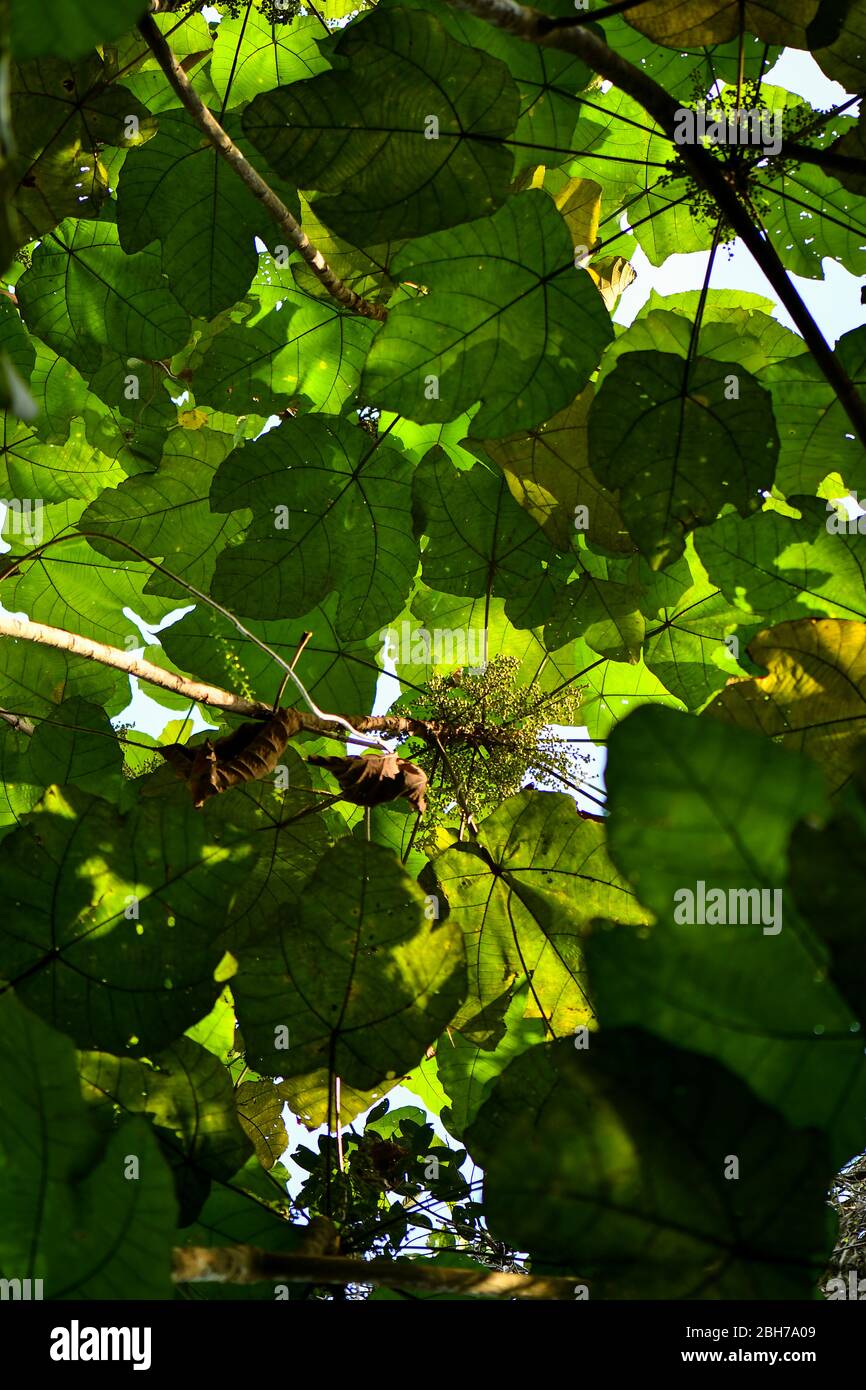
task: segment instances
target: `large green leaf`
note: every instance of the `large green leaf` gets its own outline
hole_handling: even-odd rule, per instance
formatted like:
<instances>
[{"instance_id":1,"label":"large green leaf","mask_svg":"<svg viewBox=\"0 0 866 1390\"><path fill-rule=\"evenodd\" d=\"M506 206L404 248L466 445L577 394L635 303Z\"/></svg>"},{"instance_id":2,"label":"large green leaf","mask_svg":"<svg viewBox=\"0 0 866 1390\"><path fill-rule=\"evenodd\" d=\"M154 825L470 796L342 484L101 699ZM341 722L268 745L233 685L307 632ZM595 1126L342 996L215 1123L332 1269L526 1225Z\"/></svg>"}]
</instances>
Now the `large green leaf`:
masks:
<instances>
[{"instance_id":1,"label":"large green leaf","mask_svg":"<svg viewBox=\"0 0 866 1390\"><path fill-rule=\"evenodd\" d=\"M30 742L29 763L34 779L42 785L74 785L110 800L117 800L120 792L123 756L105 712L99 707L78 698L63 700L50 717L39 722Z\"/></svg>"},{"instance_id":2,"label":"large green leaf","mask_svg":"<svg viewBox=\"0 0 866 1390\"><path fill-rule=\"evenodd\" d=\"M413 508L416 533L428 536L421 567L424 580L433 589L472 597L494 593L504 597L524 595L544 582L544 569L550 557L550 547L534 521L514 502L503 475L480 463L468 472L454 468L443 450L432 450L413 476Z\"/></svg>"},{"instance_id":3,"label":"large green leaf","mask_svg":"<svg viewBox=\"0 0 866 1390\"><path fill-rule=\"evenodd\" d=\"M566 405L584 386L612 332L604 304L587 272L575 269L567 227L550 199L539 190L518 194L489 219L465 224L453 231L421 238L397 256L391 269L397 278L423 286L424 293L395 302L370 351L362 384L365 397L423 424L450 419L481 399L482 406L469 428L473 438L498 437L540 424Z\"/></svg>"},{"instance_id":4,"label":"large green leaf","mask_svg":"<svg viewBox=\"0 0 866 1390\"><path fill-rule=\"evenodd\" d=\"M96 555L89 543L77 535L80 507L71 502L45 507L39 514L43 532L38 543L68 535L62 544L51 545L4 581L2 590L5 606L25 612L31 619L106 642L129 651L139 644L137 627L123 610L128 607L146 621L159 622L171 607L169 600L148 596L143 588L151 572L147 564L136 559L121 561ZM34 546L29 536L12 534L13 555L28 553Z\"/></svg>"},{"instance_id":5,"label":"large green leaf","mask_svg":"<svg viewBox=\"0 0 866 1390\"><path fill-rule=\"evenodd\" d=\"M361 245L434 231L488 213L504 201L512 173L512 154L501 142L512 133L519 111L519 94L506 67L497 59L452 40L433 15L396 6L376 12L348 28L332 45L333 71L256 96L243 115L244 132L277 170L302 188L322 191L314 206L317 214L339 234Z\"/></svg>"},{"instance_id":6,"label":"large green leaf","mask_svg":"<svg viewBox=\"0 0 866 1390\"><path fill-rule=\"evenodd\" d=\"M723 42L732 38L744 27L767 42L806 47L806 29L816 16L819 0L743 0L645 0L635 13L627 12L628 22L660 44L677 49L685 46Z\"/></svg>"},{"instance_id":7,"label":"large green leaf","mask_svg":"<svg viewBox=\"0 0 866 1390\"><path fill-rule=\"evenodd\" d=\"M213 587L214 596L246 615L262 618L277 612L287 617L299 616L335 590L339 594L335 627L344 638L363 638L401 611L419 560L410 525L410 466L404 455L339 418L314 415L290 421L255 442L234 451L217 470L209 493L213 511L222 513L250 507L254 517L242 543L224 550L218 559Z\"/></svg>"},{"instance_id":8,"label":"large green leaf","mask_svg":"<svg viewBox=\"0 0 866 1390\"><path fill-rule=\"evenodd\" d=\"M779 427L781 446L776 482L780 490L788 495L813 493L827 475L838 471L851 486L866 486L862 446L852 433L843 405L809 353L804 353L765 369L760 380L770 390ZM866 330L858 328L843 336L837 346L838 357L858 392L862 394L866 385Z\"/></svg>"},{"instance_id":9,"label":"large green leaf","mask_svg":"<svg viewBox=\"0 0 866 1390\"><path fill-rule=\"evenodd\" d=\"M189 431L175 429L157 472L140 474L102 492L81 516L80 529L118 538L159 562L194 586L208 589L218 553L242 532L244 516L221 516L210 511L209 492L217 468L233 448L233 437L210 430ZM150 592L186 599L187 593L160 572L154 572L146 585ZM110 541L91 538L93 549L113 560L127 561L130 551Z\"/></svg>"},{"instance_id":10,"label":"large green leaf","mask_svg":"<svg viewBox=\"0 0 866 1390\"><path fill-rule=\"evenodd\" d=\"M462 1137L501 1074L515 1056L530 1047L544 1041L545 1029L542 1020L525 1017L530 984L525 981L514 989L503 1018L502 1035L494 1047L482 1046L475 1035L487 1033L485 1022L480 1018L469 1019L465 1030L453 1025L438 1043L436 1057L438 1077L451 1104L443 1110L442 1117L450 1132Z\"/></svg>"},{"instance_id":11,"label":"large green leaf","mask_svg":"<svg viewBox=\"0 0 866 1390\"><path fill-rule=\"evenodd\" d=\"M770 396L749 374L700 356L689 363L672 354L650 351L626 353L603 385L590 411L590 452L594 473L606 487L621 489L621 513L636 543L656 569L670 563L683 552L685 535L696 527L710 524L727 502L745 516L761 505L760 490L771 487L779 445Z\"/></svg>"},{"instance_id":12,"label":"large green leaf","mask_svg":"<svg viewBox=\"0 0 866 1390\"><path fill-rule=\"evenodd\" d=\"M98 369L105 349L144 359L160 359L171 355L185 344L189 331L189 318L166 284L160 270L158 254L154 247L128 257L120 247L116 224L106 221L83 222L69 219L48 236L34 252L32 265L18 281L18 300L31 331L84 372Z\"/></svg>"},{"instance_id":13,"label":"large green leaf","mask_svg":"<svg viewBox=\"0 0 866 1390\"><path fill-rule=\"evenodd\" d=\"M233 891L246 877L258 846L235 845L230 856L211 832L206 817L193 810L187 791L179 787L175 795L142 796L134 809L122 818L110 803L72 788L50 788L26 821L4 843L4 874L9 903L0 932L0 972L16 985L22 1001L85 1048L129 1055L150 1055L167 1045L210 1008L221 987L213 977L224 950L219 941L230 924Z\"/></svg>"},{"instance_id":14,"label":"large green leaf","mask_svg":"<svg viewBox=\"0 0 866 1390\"><path fill-rule=\"evenodd\" d=\"M786 890L789 837L795 822L825 810L824 778L814 764L766 740L706 718L693 720L662 710L640 710L617 728L611 738L607 776L610 803L609 840L612 858L659 921L644 934L617 927L594 934L586 945L591 988L602 1026L638 1025L677 1045L719 1059L795 1126L821 1126L829 1132L835 1162L844 1162L861 1144L866 1071L850 1008L827 977L825 949L798 915ZM708 895L716 889L723 893L727 924L700 920L718 915ZM760 895L731 900L730 892ZM706 911L700 912L702 884Z\"/></svg>"},{"instance_id":15,"label":"large green leaf","mask_svg":"<svg viewBox=\"0 0 866 1390\"><path fill-rule=\"evenodd\" d=\"M670 138L650 119L642 106L615 86L596 98L577 127L574 141L575 158L568 166L569 174L603 181L602 208L606 234L611 220L618 222L622 210L628 210L628 221L652 265L660 265L672 254L708 250L712 244L714 226L711 217L698 215L688 200L691 188L684 177L671 175L667 168L677 152ZM616 233L608 238L616 241Z\"/></svg>"},{"instance_id":16,"label":"large green leaf","mask_svg":"<svg viewBox=\"0 0 866 1390\"><path fill-rule=\"evenodd\" d=\"M862 92L866 87L866 0L848 0L847 5L835 7L836 15L842 20L830 43L817 49L814 56L825 73L849 91Z\"/></svg>"},{"instance_id":17,"label":"large green leaf","mask_svg":"<svg viewBox=\"0 0 866 1390\"><path fill-rule=\"evenodd\" d=\"M294 18L290 25L272 22L253 6L247 6L236 18L226 15L221 18L214 45L210 74L215 89L227 107L233 109L243 106L261 92L309 77L327 69L328 65L316 42L324 36L319 18L311 16Z\"/></svg>"},{"instance_id":18,"label":"large green leaf","mask_svg":"<svg viewBox=\"0 0 866 1390\"><path fill-rule=\"evenodd\" d=\"M592 74L586 64L574 55L524 42L500 29L495 29L474 15L452 8L438 0L380 0L378 8L390 10L395 2L400 8L423 9L433 14L453 38L504 63L516 81L520 95L520 109L513 140L504 142L513 149L516 168L541 164L560 165L571 151L574 128L582 106L577 94L590 85Z\"/></svg>"},{"instance_id":19,"label":"large green leaf","mask_svg":"<svg viewBox=\"0 0 866 1390\"><path fill-rule=\"evenodd\" d=\"M570 796L527 791L510 798L482 823L477 841L454 847L435 859L435 873L450 905L449 921L458 921L465 935L471 995L462 1019L490 1006L521 975L531 976L525 1016L542 1020L555 1037L592 1023L593 1013L587 993L582 950L582 935L593 918L614 915L635 923L647 920L642 910L607 858L603 828L597 821L580 816Z\"/></svg>"},{"instance_id":20,"label":"large green leaf","mask_svg":"<svg viewBox=\"0 0 866 1390\"><path fill-rule=\"evenodd\" d=\"M634 547L619 514L616 495L601 485L589 467L588 418L594 395L593 387L587 387L574 401L547 422L504 439L482 441L488 457L504 470L510 490L516 499L543 528L553 544L560 548L569 548L577 529L583 530L589 541L607 551L628 552Z\"/></svg>"},{"instance_id":21,"label":"large green leaf","mask_svg":"<svg viewBox=\"0 0 866 1390\"><path fill-rule=\"evenodd\" d=\"M830 952L830 976L842 995L850 1002L862 1026L866 1016L866 963L862 947L866 898L862 890L866 860L864 856L864 779L861 771L851 792L827 826L818 827L806 821L795 828L791 843L791 868L790 885L798 908Z\"/></svg>"},{"instance_id":22,"label":"large green leaf","mask_svg":"<svg viewBox=\"0 0 866 1390\"><path fill-rule=\"evenodd\" d=\"M3 1277L43 1280L46 1299L170 1298L170 1251L175 1232L176 1206L170 1174L149 1127L137 1119L103 1135L91 1121L81 1096L73 1044L29 1012L10 992L0 998L0 1267Z\"/></svg>"},{"instance_id":23,"label":"large green leaf","mask_svg":"<svg viewBox=\"0 0 866 1390\"><path fill-rule=\"evenodd\" d=\"M99 58L95 54L76 64L58 58L16 66L11 77L11 109L16 146L9 173L16 187L14 198L24 237L31 238L44 234L66 217L95 217L110 193L110 176L102 156L106 145L132 149L152 136L157 125L148 110L123 86L109 82L110 75Z\"/></svg>"},{"instance_id":24,"label":"large green leaf","mask_svg":"<svg viewBox=\"0 0 866 1390\"><path fill-rule=\"evenodd\" d=\"M567 1040L523 1053L505 1072L468 1133L467 1144L485 1170L485 1206L493 1233L541 1262L572 1272L589 1298L776 1298L809 1299L824 1265L830 1240L823 1191L833 1168L823 1138L792 1127L718 1063L684 1052L636 1029L613 1029L593 1038L588 1050L575 1050Z\"/></svg>"},{"instance_id":25,"label":"large green leaf","mask_svg":"<svg viewBox=\"0 0 866 1390\"><path fill-rule=\"evenodd\" d=\"M209 142L203 139L200 129L186 112L165 112L160 118L158 136L125 160L117 189L117 222L122 247L127 253L139 252L156 239L162 243L162 268L177 299L191 315L210 318L240 300L249 288L258 267L257 237L274 247L284 238L259 200ZM260 171L295 216L300 212L295 190L275 181L265 165ZM246 155L248 151L233 120L225 120L225 130Z\"/></svg>"},{"instance_id":26,"label":"large green leaf","mask_svg":"<svg viewBox=\"0 0 866 1390\"><path fill-rule=\"evenodd\" d=\"M320 300L288 284L278 306L265 316L255 316L255 322L231 321L210 341L202 361L191 368L191 381L198 403L234 413L278 411L307 402L322 411L340 412L355 396L365 358L377 326L374 321L344 312L333 300Z\"/></svg>"},{"instance_id":27,"label":"large green leaf","mask_svg":"<svg viewBox=\"0 0 866 1390\"><path fill-rule=\"evenodd\" d=\"M382 644L378 635L362 641L348 641L338 636L335 625L336 597L331 595L324 604L295 620L247 621L244 625L288 662L293 659L305 631L314 633L304 652L298 674L317 703L324 709L364 714L371 707L380 668L376 658ZM169 657L182 670L192 672L224 688L232 688L240 694L272 703L278 694L284 673L271 657L212 609L201 606L160 632L160 641ZM158 661L158 653L149 653L149 659Z\"/></svg>"},{"instance_id":28,"label":"large green leaf","mask_svg":"<svg viewBox=\"0 0 866 1390\"><path fill-rule=\"evenodd\" d=\"M11 0L11 40L14 54L20 60L51 55L76 58L106 40L115 38L134 25L147 8L146 0L40 0L38 12L28 0Z\"/></svg>"},{"instance_id":29,"label":"large green leaf","mask_svg":"<svg viewBox=\"0 0 866 1390\"><path fill-rule=\"evenodd\" d=\"M78 1065L85 1098L92 1106L113 1105L124 1114L145 1114L158 1126L167 1158L174 1163L183 1162L204 1175L223 1181L231 1177L246 1161L251 1149L238 1120L230 1076L217 1058L189 1038L181 1037L171 1047L147 1060L117 1057L101 1052L79 1053Z\"/></svg>"},{"instance_id":30,"label":"large green leaf","mask_svg":"<svg viewBox=\"0 0 866 1390\"><path fill-rule=\"evenodd\" d=\"M810 615L866 619L866 597L859 537L856 530L833 533L827 528L835 518L832 507L813 498L794 497L801 517L789 516L772 507L744 520L732 513L720 518L713 526L696 534L696 549L714 584L721 588L730 602L745 612L776 622Z\"/></svg>"},{"instance_id":31,"label":"large green leaf","mask_svg":"<svg viewBox=\"0 0 866 1390\"><path fill-rule=\"evenodd\" d=\"M31 505L8 515L2 526L9 539L15 529L33 544L42 540L41 535L28 535L28 522L34 532L40 524L41 508L44 503L58 502L68 498L85 499L122 478L122 471L115 461L90 445L81 422L75 421L67 439L59 445L47 445L39 437L36 421L26 423L14 417L12 411L5 411L0 419L0 482L5 494L22 501L30 498Z\"/></svg>"},{"instance_id":32,"label":"large green leaf","mask_svg":"<svg viewBox=\"0 0 866 1390\"><path fill-rule=\"evenodd\" d=\"M462 936L450 920L437 924L426 919L424 893L402 869L394 854L380 846L343 839L321 859L296 912L277 921L268 940L255 954L242 956L232 987L249 1058L261 1073L300 1077L324 1067L364 1091L413 1067L456 1011L464 989L465 971Z\"/></svg>"}]
</instances>

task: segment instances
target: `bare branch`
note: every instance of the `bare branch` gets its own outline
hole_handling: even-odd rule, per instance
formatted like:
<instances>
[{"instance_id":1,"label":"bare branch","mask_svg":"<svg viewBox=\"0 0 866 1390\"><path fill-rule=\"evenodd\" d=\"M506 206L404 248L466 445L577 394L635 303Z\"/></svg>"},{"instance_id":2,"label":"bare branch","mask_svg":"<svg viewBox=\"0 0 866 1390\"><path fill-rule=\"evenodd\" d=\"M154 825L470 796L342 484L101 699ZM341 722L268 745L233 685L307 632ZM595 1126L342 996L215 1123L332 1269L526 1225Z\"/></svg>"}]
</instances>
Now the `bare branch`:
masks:
<instances>
[{"instance_id":1,"label":"bare branch","mask_svg":"<svg viewBox=\"0 0 866 1390\"><path fill-rule=\"evenodd\" d=\"M0 709L0 718L18 732L31 736L35 730L33 723L27 717L15 714L6 710Z\"/></svg>"},{"instance_id":2,"label":"bare branch","mask_svg":"<svg viewBox=\"0 0 866 1390\"><path fill-rule=\"evenodd\" d=\"M287 238L300 253L332 298L348 310L371 319L383 320L388 316L385 307L371 303L349 289L328 265L321 252L316 249L290 211L253 167L231 139L199 96L151 15L147 14L139 21L138 28L157 60L176 94L209 141L260 202Z\"/></svg>"},{"instance_id":3,"label":"bare branch","mask_svg":"<svg viewBox=\"0 0 866 1390\"><path fill-rule=\"evenodd\" d=\"M0 636L33 642L99 662L181 695L189 700L248 718L267 719L273 714L269 705L259 702L251 702L230 692L179 675L156 666L125 651L61 629L0 613Z\"/></svg>"},{"instance_id":4,"label":"bare branch","mask_svg":"<svg viewBox=\"0 0 866 1390\"><path fill-rule=\"evenodd\" d=\"M61 629L0 613L0 637L29 641L80 656L126 672L148 683L171 691L191 701L248 719L267 720L273 716L273 707L263 702L248 700L231 692L167 670L118 648ZM326 720L304 710L297 710L300 731L341 740L369 733L380 733L390 736L412 736L435 738L441 733L451 732L446 725L402 716L334 715ZM0 711L0 717L24 732L32 732L21 716ZM341 719L341 725L335 728L334 719Z\"/></svg>"},{"instance_id":5,"label":"bare branch","mask_svg":"<svg viewBox=\"0 0 866 1390\"><path fill-rule=\"evenodd\" d=\"M540 1276L484 1270L440 1268L422 1260L359 1259L344 1256L266 1252L251 1246L230 1247L178 1247L173 1252L173 1278L175 1282L217 1282L236 1285L260 1282L299 1282L323 1285L374 1284L385 1287L432 1293L451 1293L509 1299L574 1299L576 1278Z\"/></svg>"}]
</instances>

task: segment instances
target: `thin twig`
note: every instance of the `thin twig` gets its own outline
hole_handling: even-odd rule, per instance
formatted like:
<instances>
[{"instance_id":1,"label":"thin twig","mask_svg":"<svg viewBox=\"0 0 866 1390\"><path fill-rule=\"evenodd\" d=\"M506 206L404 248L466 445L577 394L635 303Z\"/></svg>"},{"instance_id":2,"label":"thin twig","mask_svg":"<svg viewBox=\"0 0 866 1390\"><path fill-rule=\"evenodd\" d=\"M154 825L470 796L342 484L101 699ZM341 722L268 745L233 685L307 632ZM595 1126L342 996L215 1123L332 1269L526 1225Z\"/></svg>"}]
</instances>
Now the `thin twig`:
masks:
<instances>
[{"instance_id":1,"label":"thin twig","mask_svg":"<svg viewBox=\"0 0 866 1390\"><path fill-rule=\"evenodd\" d=\"M284 673L277 695L275 699L273 708L275 713L280 705L287 685L296 666L301 654L313 635L312 631L305 631L301 637L291 662L289 670Z\"/></svg>"}]
</instances>

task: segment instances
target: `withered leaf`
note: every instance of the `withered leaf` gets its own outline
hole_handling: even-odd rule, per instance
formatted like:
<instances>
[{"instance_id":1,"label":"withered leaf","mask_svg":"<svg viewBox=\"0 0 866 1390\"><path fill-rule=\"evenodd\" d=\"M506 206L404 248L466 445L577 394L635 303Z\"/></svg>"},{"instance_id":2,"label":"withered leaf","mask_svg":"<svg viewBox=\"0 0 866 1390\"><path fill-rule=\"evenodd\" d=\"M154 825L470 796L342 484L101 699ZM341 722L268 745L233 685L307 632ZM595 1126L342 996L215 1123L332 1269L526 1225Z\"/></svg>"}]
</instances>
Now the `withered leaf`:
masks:
<instances>
[{"instance_id":1,"label":"withered leaf","mask_svg":"<svg viewBox=\"0 0 866 1390\"><path fill-rule=\"evenodd\" d=\"M388 754L382 757L365 755L331 756L310 755L307 762L326 768L339 782L344 799L361 806L375 806L404 796L421 815L426 812L426 799L427 775L415 764L394 754Z\"/></svg>"},{"instance_id":2,"label":"withered leaf","mask_svg":"<svg viewBox=\"0 0 866 1390\"><path fill-rule=\"evenodd\" d=\"M236 786L262 777L273 771L289 740L299 730L301 721L295 709L280 709L264 723L244 723L228 735L214 741L207 739L195 747L176 744L167 745L159 750L180 777L189 782L195 807L201 807L206 799Z\"/></svg>"}]
</instances>

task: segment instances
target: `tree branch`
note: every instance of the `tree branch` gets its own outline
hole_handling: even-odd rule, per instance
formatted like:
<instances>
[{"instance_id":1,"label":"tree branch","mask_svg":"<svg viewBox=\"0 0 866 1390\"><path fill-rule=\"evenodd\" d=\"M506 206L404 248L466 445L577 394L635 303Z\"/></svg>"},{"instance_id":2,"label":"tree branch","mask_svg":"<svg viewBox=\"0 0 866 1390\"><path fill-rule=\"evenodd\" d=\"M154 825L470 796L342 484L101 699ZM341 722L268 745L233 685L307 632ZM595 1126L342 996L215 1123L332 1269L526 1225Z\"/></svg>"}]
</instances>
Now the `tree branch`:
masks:
<instances>
[{"instance_id":1,"label":"tree branch","mask_svg":"<svg viewBox=\"0 0 866 1390\"><path fill-rule=\"evenodd\" d=\"M844 173L862 175L866 174L866 159L838 152L833 146L823 149L802 144L794 140L787 140L782 143L780 154L781 159L791 158L803 163L813 164L835 174Z\"/></svg>"},{"instance_id":2,"label":"tree branch","mask_svg":"<svg viewBox=\"0 0 866 1390\"><path fill-rule=\"evenodd\" d=\"M297 1282L325 1285L374 1284L385 1287L429 1293L452 1293L500 1298L575 1299L576 1278L539 1276L482 1270L440 1268L422 1260L361 1259L343 1256L268 1252L249 1246L230 1247L179 1247L173 1250L173 1282L217 1282L236 1285L264 1282L284 1283Z\"/></svg>"},{"instance_id":3,"label":"tree branch","mask_svg":"<svg viewBox=\"0 0 866 1390\"><path fill-rule=\"evenodd\" d=\"M371 319L384 320L388 314L384 306L374 304L358 295L347 286L328 265L321 252L316 249L290 211L248 161L200 98L151 15L147 14L139 21L138 28L157 60L177 96L209 141L260 202L287 238L300 253L331 297L344 307L355 313Z\"/></svg>"},{"instance_id":4,"label":"tree branch","mask_svg":"<svg viewBox=\"0 0 866 1390\"><path fill-rule=\"evenodd\" d=\"M190 701L252 720L267 720L273 716L273 707L263 702L248 700L231 692L167 670L118 648L61 629L0 613L0 637L29 641L63 651L124 671L148 683L171 691ZM304 710L296 710L302 732L341 739L351 738L354 733L382 733L392 736L414 736L432 738L444 733L453 733L449 726L435 722L394 715L363 715L346 717L351 728L337 726ZM0 717L24 733L33 731L24 727L28 722L19 716L0 710ZM467 728L463 736L470 737L473 731Z\"/></svg>"},{"instance_id":5,"label":"tree branch","mask_svg":"<svg viewBox=\"0 0 866 1390\"><path fill-rule=\"evenodd\" d=\"M0 719L11 726L16 731L31 737L35 730L34 726L28 718L22 715L18 715L6 710L0 709Z\"/></svg>"},{"instance_id":6,"label":"tree branch","mask_svg":"<svg viewBox=\"0 0 866 1390\"><path fill-rule=\"evenodd\" d=\"M23 619L14 618L0 611L0 636L33 642L99 662L176 693L195 702L252 719L268 719L272 713L271 707L263 703L248 701L230 692L179 675L156 666L125 651L61 629Z\"/></svg>"},{"instance_id":7,"label":"tree branch","mask_svg":"<svg viewBox=\"0 0 866 1390\"><path fill-rule=\"evenodd\" d=\"M762 235L726 177L724 167L708 150L697 144L677 146L678 154L692 178L712 195L721 213L751 253L803 337L805 343L843 407L861 442L866 446L866 405L791 281L771 241ZM550 30L548 17L513 0L447 0L456 8L464 9L527 42L572 53L643 106L669 138L674 139L680 106L652 77L623 58L587 28L579 26Z\"/></svg>"}]
</instances>

